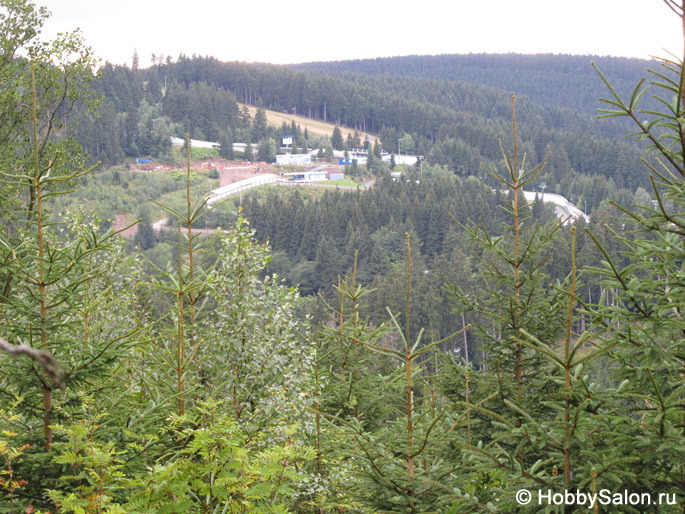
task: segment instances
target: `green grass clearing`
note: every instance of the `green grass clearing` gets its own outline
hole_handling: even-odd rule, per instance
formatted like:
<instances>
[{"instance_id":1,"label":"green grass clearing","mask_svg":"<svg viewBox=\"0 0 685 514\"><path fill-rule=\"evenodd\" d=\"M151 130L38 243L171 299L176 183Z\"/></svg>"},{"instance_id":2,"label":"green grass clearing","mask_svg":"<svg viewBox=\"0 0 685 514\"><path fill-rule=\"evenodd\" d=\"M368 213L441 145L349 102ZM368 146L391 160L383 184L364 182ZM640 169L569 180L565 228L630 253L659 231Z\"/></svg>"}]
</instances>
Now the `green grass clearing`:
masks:
<instances>
[{"instance_id":1,"label":"green grass clearing","mask_svg":"<svg viewBox=\"0 0 685 514\"><path fill-rule=\"evenodd\" d=\"M325 185L345 187L357 187L362 185L348 178L343 178L345 179L336 180L318 181L313 183L320 185Z\"/></svg>"}]
</instances>

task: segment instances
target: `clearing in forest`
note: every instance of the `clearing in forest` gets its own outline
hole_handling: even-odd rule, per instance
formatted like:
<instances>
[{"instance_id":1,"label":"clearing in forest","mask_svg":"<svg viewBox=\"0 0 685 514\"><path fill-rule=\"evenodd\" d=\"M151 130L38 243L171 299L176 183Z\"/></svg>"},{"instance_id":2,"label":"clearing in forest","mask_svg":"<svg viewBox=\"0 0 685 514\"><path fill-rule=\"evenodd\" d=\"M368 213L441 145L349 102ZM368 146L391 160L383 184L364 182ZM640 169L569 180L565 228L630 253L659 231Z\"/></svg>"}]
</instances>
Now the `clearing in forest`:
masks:
<instances>
[{"instance_id":1,"label":"clearing in forest","mask_svg":"<svg viewBox=\"0 0 685 514\"><path fill-rule=\"evenodd\" d=\"M336 124L312 119L299 115L294 115L291 113L286 113L265 109L267 124L280 127L284 121L290 125L294 119L296 124L300 126L302 131L307 128L310 133L323 136L331 137ZM373 134L360 131L358 131L360 137L363 141L367 136L373 142L377 136ZM344 140L348 134L354 135L354 129L351 129L341 126L340 127ZM250 114L254 119L257 109L255 106L247 105ZM239 108L242 109L245 104L238 103Z\"/></svg>"}]
</instances>

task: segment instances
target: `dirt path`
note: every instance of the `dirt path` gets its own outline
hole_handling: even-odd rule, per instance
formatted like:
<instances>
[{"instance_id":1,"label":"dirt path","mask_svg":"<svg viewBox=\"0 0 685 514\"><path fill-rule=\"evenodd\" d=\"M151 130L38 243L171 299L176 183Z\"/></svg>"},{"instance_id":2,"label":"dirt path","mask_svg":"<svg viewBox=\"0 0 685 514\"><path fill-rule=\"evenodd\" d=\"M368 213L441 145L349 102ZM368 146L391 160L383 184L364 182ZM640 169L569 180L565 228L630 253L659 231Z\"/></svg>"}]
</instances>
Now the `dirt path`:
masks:
<instances>
[{"instance_id":1,"label":"dirt path","mask_svg":"<svg viewBox=\"0 0 685 514\"><path fill-rule=\"evenodd\" d=\"M115 215L115 220L112 228L115 232L123 229L127 226L126 216L122 214L117 214L119 215ZM133 239L137 231L137 224L122 231L120 235L126 239Z\"/></svg>"}]
</instances>

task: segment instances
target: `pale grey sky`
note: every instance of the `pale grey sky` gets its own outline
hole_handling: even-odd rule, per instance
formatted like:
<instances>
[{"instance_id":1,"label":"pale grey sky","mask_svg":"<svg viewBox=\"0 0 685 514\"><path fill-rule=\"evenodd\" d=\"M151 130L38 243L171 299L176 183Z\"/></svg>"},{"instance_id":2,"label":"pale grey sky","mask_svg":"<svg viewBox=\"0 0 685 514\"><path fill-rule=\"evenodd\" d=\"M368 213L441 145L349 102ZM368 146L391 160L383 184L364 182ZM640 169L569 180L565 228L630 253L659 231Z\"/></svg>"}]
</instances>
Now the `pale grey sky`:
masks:
<instances>
[{"instance_id":1,"label":"pale grey sky","mask_svg":"<svg viewBox=\"0 0 685 514\"><path fill-rule=\"evenodd\" d=\"M99 57L110 62L130 65L133 52L137 49L142 67L149 66L152 52L178 58L179 53L214 56L225 61L288 63L322 60L337 60L419 54L474 53L549 53L609 55L647 58L651 55L665 56L663 48L682 56L682 33L678 19L661 0L424 0L409 2L378 0L331 2L316 0L256 0L252 2L230 2L214 0L107 0L35 0L40 5L45 5L53 14L44 31L47 38L57 32L81 28L87 42Z\"/></svg>"}]
</instances>

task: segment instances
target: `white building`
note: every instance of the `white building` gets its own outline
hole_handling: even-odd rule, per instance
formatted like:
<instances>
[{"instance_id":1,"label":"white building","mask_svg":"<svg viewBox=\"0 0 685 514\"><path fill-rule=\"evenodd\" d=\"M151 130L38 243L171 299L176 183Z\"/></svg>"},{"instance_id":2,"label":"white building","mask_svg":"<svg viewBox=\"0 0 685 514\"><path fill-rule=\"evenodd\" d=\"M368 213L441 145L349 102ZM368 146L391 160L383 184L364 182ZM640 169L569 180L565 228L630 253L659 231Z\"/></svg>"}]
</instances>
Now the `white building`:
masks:
<instances>
[{"instance_id":1,"label":"white building","mask_svg":"<svg viewBox=\"0 0 685 514\"><path fill-rule=\"evenodd\" d=\"M284 154L282 155L276 155L276 163L282 165L291 165L302 166L307 165L312 163L312 159L311 155L307 154Z\"/></svg>"},{"instance_id":2,"label":"white building","mask_svg":"<svg viewBox=\"0 0 685 514\"><path fill-rule=\"evenodd\" d=\"M217 142L204 141L200 140L190 139L191 147L194 148L220 148L220 144ZM172 146L183 146L185 143L185 139L171 136L170 138Z\"/></svg>"},{"instance_id":3,"label":"white building","mask_svg":"<svg viewBox=\"0 0 685 514\"><path fill-rule=\"evenodd\" d=\"M233 143L232 147L234 152L245 154L247 148L247 144L245 143ZM252 143L251 144L253 154L257 152L258 150L258 144Z\"/></svg>"},{"instance_id":4,"label":"white building","mask_svg":"<svg viewBox=\"0 0 685 514\"><path fill-rule=\"evenodd\" d=\"M301 172L284 173L285 178L289 181L298 182L306 182L321 181L328 180L328 176L326 171L305 171Z\"/></svg>"},{"instance_id":5,"label":"white building","mask_svg":"<svg viewBox=\"0 0 685 514\"><path fill-rule=\"evenodd\" d=\"M406 165L410 166L415 165L418 159L418 155L401 154L403 155L394 155L394 159L396 164L401 165ZM391 162L391 155L383 155L382 160L385 162Z\"/></svg>"}]
</instances>

